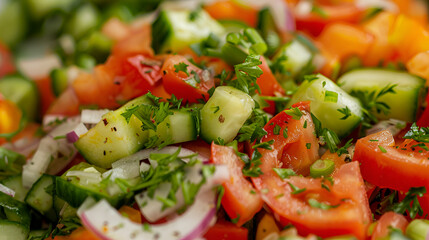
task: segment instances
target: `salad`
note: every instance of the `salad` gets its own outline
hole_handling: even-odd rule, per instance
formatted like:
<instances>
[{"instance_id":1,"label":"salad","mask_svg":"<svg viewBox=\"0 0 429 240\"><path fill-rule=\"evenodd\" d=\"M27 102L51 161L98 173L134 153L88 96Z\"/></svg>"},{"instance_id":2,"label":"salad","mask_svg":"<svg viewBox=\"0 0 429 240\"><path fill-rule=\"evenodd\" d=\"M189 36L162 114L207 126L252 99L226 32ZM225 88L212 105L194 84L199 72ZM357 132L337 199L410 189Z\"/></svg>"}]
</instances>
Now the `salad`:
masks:
<instances>
[{"instance_id":1,"label":"salad","mask_svg":"<svg viewBox=\"0 0 429 240\"><path fill-rule=\"evenodd\" d=\"M427 3L417 0L285 0L255 1L251 0L117 1L91 1L5 0L0 2L0 175L0 239L47 239L64 240L87 239L235 239L278 240L283 239L400 239L423 240L429 237L429 109L427 105L427 81L429 77L429 36Z\"/></svg>"}]
</instances>

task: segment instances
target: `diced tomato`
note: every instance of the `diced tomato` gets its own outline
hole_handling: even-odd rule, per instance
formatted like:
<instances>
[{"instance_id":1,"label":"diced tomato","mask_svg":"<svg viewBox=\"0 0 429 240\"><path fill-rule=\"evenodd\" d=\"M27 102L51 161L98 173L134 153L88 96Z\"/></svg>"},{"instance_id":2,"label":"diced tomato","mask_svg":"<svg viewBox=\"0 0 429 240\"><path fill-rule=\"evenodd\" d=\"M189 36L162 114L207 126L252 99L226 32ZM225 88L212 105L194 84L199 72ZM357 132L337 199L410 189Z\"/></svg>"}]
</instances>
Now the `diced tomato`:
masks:
<instances>
[{"instance_id":1,"label":"diced tomato","mask_svg":"<svg viewBox=\"0 0 429 240\"><path fill-rule=\"evenodd\" d=\"M55 96L52 90L51 79L50 77L46 76L46 77L34 80L38 88L40 95L39 93L41 104L41 114L44 115L55 100Z\"/></svg>"},{"instance_id":2,"label":"diced tomato","mask_svg":"<svg viewBox=\"0 0 429 240\"><path fill-rule=\"evenodd\" d=\"M259 66L263 72L263 74L258 78L256 82L260 88L262 97L263 96L269 96L284 95L285 92L274 76L266 61L264 57L261 57L261 62L263 63L259 65ZM268 102L270 106L263 109L267 112L273 114L275 113L275 103L272 101L266 101Z\"/></svg>"},{"instance_id":3,"label":"diced tomato","mask_svg":"<svg viewBox=\"0 0 429 240\"><path fill-rule=\"evenodd\" d=\"M207 240L247 240L248 238L248 229L243 227L238 227L232 223L227 221L221 220L214 225L215 226L210 227L203 237Z\"/></svg>"},{"instance_id":4,"label":"diced tomato","mask_svg":"<svg viewBox=\"0 0 429 240\"><path fill-rule=\"evenodd\" d=\"M104 24L102 28L102 33L111 39L115 41L119 41L125 38L130 34L131 30L130 26L129 26L123 22L116 18L111 18L105 23Z\"/></svg>"},{"instance_id":5,"label":"diced tomato","mask_svg":"<svg viewBox=\"0 0 429 240\"><path fill-rule=\"evenodd\" d=\"M198 99L208 99L209 95L207 91L213 87L214 87L214 81L213 77L208 76L210 79L206 79L206 76L203 76L203 70L197 67L191 63L183 56L175 55L167 57L161 70L163 74L163 84L165 89L168 93L173 94L178 98L183 98L185 102L195 103L198 102ZM183 69L179 68L179 64L183 64L188 65ZM187 70L186 74L183 70Z\"/></svg>"},{"instance_id":6,"label":"diced tomato","mask_svg":"<svg viewBox=\"0 0 429 240\"><path fill-rule=\"evenodd\" d=\"M429 187L429 164L428 160L429 152L425 151L419 152L420 148L415 146L415 151L408 148L418 143L411 141L405 141L401 146L395 147L395 142L393 136L387 131L382 131L357 140L353 160L359 161L363 178L368 181L382 188L389 188L401 191L406 192L412 187L420 187L422 186Z\"/></svg>"},{"instance_id":7,"label":"diced tomato","mask_svg":"<svg viewBox=\"0 0 429 240\"><path fill-rule=\"evenodd\" d=\"M382 12L373 18L363 24L363 28L374 37L373 43L369 48L363 59L364 64L368 66L377 66L380 62L384 62L388 61L393 58L394 52L393 46L389 43L388 36L394 24L396 19L396 15L392 13L386 12Z\"/></svg>"},{"instance_id":8,"label":"diced tomato","mask_svg":"<svg viewBox=\"0 0 429 240\"><path fill-rule=\"evenodd\" d=\"M208 159L210 159L211 155L211 145L206 142L206 141L200 139L192 141L178 144L183 147L199 153L199 155Z\"/></svg>"},{"instance_id":9,"label":"diced tomato","mask_svg":"<svg viewBox=\"0 0 429 240\"><path fill-rule=\"evenodd\" d=\"M56 99L47 111L47 114L56 114L69 116L73 116L79 114L79 109L80 103L73 88L70 87L64 91L59 97L60 98Z\"/></svg>"},{"instance_id":10,"label":"diced tomato","mask_svg":"<svg viewBox=\"0 0 429 240\"><path fill-rule=\"evenodd\" d=\"M374 229L374 231L371 237L372 240L383 239L383 238L388 236L390 230L393 228L401 230L404 234L408 223L407 219L402 215L392 212L386 212L388 213L384 213L378 221Z\"/></svg>"},{"instance_id":11,"label":"diced tomato","mask_svg":"<svg viewBox=\"0 0 429 240\"><path fill-rule=\"evenodd\" d=\"M313 131L309 115L309 102L296 105L303 112L303 116L298 121L284 112L279 113L264 127L268 134L262 139L263 143L274 139L271 150L265 149L260 149L262 163L261 168L263 175L252 179L256 188L264 194L263 198L266 203L279 217L281 224L286 225L291 222L297 229L299 233L305 235L311 233L324 237L346 234L352 234L361 239L365 238L367 225L371 222L369 206L363 181L357 163L349 163L342 166L333 176L334 185L327 182L330 191L322 187L322 179L316 179L299 176L293 176L288 179L281 179L272 168L288 167L279 160L282 153L288 151L285 147L299 140L303 135L303 131ZM309 205L309 198L333 207L326 209L322 209ZM287 128L288 136L286 139L282 134L276 135L272 132L276 125L280 126L280 134ZM289 184L305 191L298 194L292 194L293 190ZM309 164L317 159L317 154L308 160ZM303 123L307 119L307 128L303 129Z\"/></svg>"},{"instance_id":12,"label":"diced tomato","mask_svg":"<svg viewBox=\"0 0 429 240\"><path fill-rule=\"evenodd\" d=\"M236 1L230 0L225 0L221 1L217 1L211 4L204 6L204 9L214 18L219 20L223 19L230 20L238 20L242 21L246 23L251 27L255 27L257 22L257 15L258 11L251 7L244 5L240 4Z\"/></svg>"},{"instance_id":13,"label":"diced tomato","mask_svg":"<svg viewBox=\"0 0 429 240\"><path fill-rule=\"evenodd\" d=\"M313 12L303 15L296 12L295 13L297 31L298 30L309 33L314 36L318 36L323 30L326 26L334 22L357 23L359 22L363 14L363 10L359 9L355 4L347 3L341 3L334 5L325 5L321 4L317 6L320 10L320 13Z\"/></svg>"},{"instance_id":14,"label":"diced tomato","mask_svg":"<svg viewBox=\"0 0 429 240\"><path fill-rule=\"evenodd\" d=\"M238 219L237 226L240 226L251 219L262 207L263 203L261 197L250 182L246 179L242 172L245 163L239 158L232 147L222 146L212 143L211 148L211 153L212 153L210 161L216 164L224 164L228 166L230 177L229 181L222 184L225 190L222 200L222 206L228 214L231 219Z\"/></svg>"},{"instance_id":15,"label":"diced tomato","mask_svg":"<svg viewBox=\"0 0 429 240\"><path fill-rule=\"evenodd\" d=\"M0 41L0 78L8 74L15 72L15 66L13 63L12 55L5 45L3 45Z\"/></svg>"},{"instance_id":16,"label":"diced tomato","mask_svg":"<svg viewBox=\"0 0 429 240\"><path fill-rule=\"evenodd\" d=\"M150 56L154 56L153 50L151 47L151 24L143 24L137 29L130 30L129 34L125 37L120 40L114 45L112 50L112 54L116 56L129 56L139 54Z\"/></svg>"},{"instance_id":17,"label":"diced tomato","mask_svg":"<svg viewBox=\"0 0 429 240\"><path fill-rule=\"evenodd\" d=\"M419 76L426 79L426 84L429 85L429 57L429 51L425 51L427 52L422 52L417 54L409 60L406 64L407 70L411 73Z\"/></svg>"}]
</instances>

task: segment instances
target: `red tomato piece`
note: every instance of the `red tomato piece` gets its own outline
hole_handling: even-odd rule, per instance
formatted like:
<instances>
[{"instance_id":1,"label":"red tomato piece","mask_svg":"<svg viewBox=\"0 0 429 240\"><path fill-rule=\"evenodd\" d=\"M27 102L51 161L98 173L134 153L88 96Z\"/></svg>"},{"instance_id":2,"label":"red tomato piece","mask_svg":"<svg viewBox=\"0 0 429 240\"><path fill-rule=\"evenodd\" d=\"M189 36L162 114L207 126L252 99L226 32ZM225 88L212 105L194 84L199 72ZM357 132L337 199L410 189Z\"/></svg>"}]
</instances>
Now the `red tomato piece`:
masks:
<instances>
[{"instance_id":1,"label":"red tomato piece","mask_svg":"<svg viewBox=\"0 0 429 240\"><path fill-rule=\"evenodd\" d=\"M247 240L248 238L248 229L243 227L238 227L235 225L233 223L221 220L222 221L218 221L215 225L208 229L208 231L204 234L204 238L207 240Z\"/></svg>"},{"instance_id":2,"label":"red tomato piece","mask_svg":"<svg viewBox=\"0 0 429 240\"><path fill-rule=\"evenodd\" d=\"M318 36L322 32L325 27L331 23L338 22L355 23L359 22L363 14L363 10L359 9L355 4L347 3L341 3L343 4L329 5L318 5L321 14L313 12L304 15L295 13L297 30L307 32L314 36Z\"/></svg>"},{"instance_id":3,"label":"red tomato piece","mask_svg":"<svg viewBox=\"0 0 429 240\"><path fill-rule=\"evenodd\" d=\"M283 225L291 223L297 228L299 233L303 235L311 233L324 237L346 234L352 234L361 239L365 238L367 225L371 222L369 206L365 191L365 187L357 163L351 163L341 166L333 176L334 185L324 182L329 185L330 191L322 187L322 179L316 179L299 176L293 176L288 179L281 179L273 169L285 166L280 159L284 151L288 151L285 147L299 140L305 131L315 131L308 126L312 119L309 115L309 102L293 105L301 110L303 115L298 121L284 112L279 113L264 127L268 134L263 138L264 142L274 140L272 150L264 149L259 150L262 155L261 171L265 173L257 178L252 178L255 186L261 193L265 202L275 213ZM280 133L287 127L288 137L284 138L282 134L276 135L272 132L277 124L281 127ZM309 199L326 205L328 209L323 209L310 205ZM292 186L305 190L300 193L293 194ZM319 157L315 155L310 158L308 162L314 161ZM303 129L303 123L307 119L307 128Z\"/></svg>"},{"instance_id":4,"label":"red tomato piece","mask_svg":"<svg viewBox=\"0 0 429 240\"><path fill-rule=\"evenodd\" d=\"M74 116L78 114L79 114L79 100L76 95L76 94L73 89L73 88L70 87L64 91L59 97L59 98L55 100L48 110L46 114L56 114L70 116Z\"/></svg>"},{"instance_id":5,"label":"red tomato piece","mask_svg":"<svg viewBox=\"0 0 429 240\"><path fill-rule=\"evenodd\" d=\"M416 147L416 152L408 148L418 143L406 140L401 146L395 147L395 142L393 136L387 131L382 131L357 140L353 161L359 161L363 178L369 182L374 184L382 188L389 188L401 191L406 192L412 187L420 187L422 186L429 187L429 161L428 163L429 151L418 152L422 148Z\"/></svg>"},{"instance_id":6,"label":"red tomato piece","mask_svg":"<svg viewBox=\"0 0 429 240\"><path fill-rule=\"evenodd\" d=\"M260 88L262 97L263 96L275 96L280 94L283 95L285 93L283 89L276 79L268 65L264 57L261 57L262 64L258 65L264 73L258 78L256 82ZM273 114L275 113L275 103L272 101L266 101L271 105L268 107L264 108L265 111L270 113Z\"/></svg>"},{"instance_id":7,"label":"red tomato piece","mask_svg":"<svg viewBox=\"0 0 429 240\"><path fill-rule=\"evenodd\" d=\"M195 103L198 102L198 99L208 99L209 95L207 91L213 87L214 87L214 80L212 76L210 79L204 79L208 76L203 76L203 70L190 63L184 56L174 55L171 56L167 57L161 70L163 74L163 82L165 90L169 93L175 95L178 99L183 98L185 102ZM179 67L179 63L183 68L183 69ZM183 72L186 68L187 73Z\"/></svg>"},{"instance_id":8,"label":"red tomato piece","mask_svg":"<svg viewBox=\"0 0 429 240\"><path fill-rule=\"evenodd\" d=\"M252 218L262 207L263 203L260 194L256 191L251 183L245 177L242 172L245 163L238 157L232 147L224 146L220 146L212 143L211 148L212 155L211 156L211 162L218 164L224 164L228 166L230 177L229 181L222 184L225 190L222 200L222 205L232 220L238 218L237 226L240 226Z\"/></svg>"},{"instance_id":9,"label":"red tomato piece","mask_svg":"<svg viewBox=\"0 0 429 240\"><path fill-rule=\"evenodd\" d=\"M390 229L393 228L400 229L404 234L408 223L407 219L402 215L398 214L394 212L386 212L388 213L384 213L378 221L371 236L371 240L374 240L381 239L388 236Z\"/></svg>"},{"instance_id":10,"label":"red tomato piece","mask_svg":"<svg viewBox=\"0 0 429 240\"><path fill-rule=\"evenodd\" d=\"M8 74L15 72L15 66L13 62L12 56L10 52L7 48L6 46L1 43L0 44L0 78Z\"/></svg>"}]
</instances>

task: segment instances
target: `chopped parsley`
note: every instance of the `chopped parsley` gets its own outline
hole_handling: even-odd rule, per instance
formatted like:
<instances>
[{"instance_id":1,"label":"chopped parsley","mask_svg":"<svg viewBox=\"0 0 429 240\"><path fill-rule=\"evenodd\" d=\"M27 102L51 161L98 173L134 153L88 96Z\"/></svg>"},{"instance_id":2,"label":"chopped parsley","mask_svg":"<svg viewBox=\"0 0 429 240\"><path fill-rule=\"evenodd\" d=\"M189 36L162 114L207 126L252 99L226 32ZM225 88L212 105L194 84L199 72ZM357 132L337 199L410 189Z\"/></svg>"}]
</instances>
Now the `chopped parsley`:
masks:
<instances>
[{"instance_id":1,"label":"chopped parsley","mask_svg":"<svg viewBox=\"0 0 429 240\"><path fill-rule=\"evenodd\" d=\"M345 115L339 119L344 120L345 120L349 117L351 116L351 112L349 108L348 107L347 105L345 108L343 108L337 109L337 111L343 114Z\"/></svg>"},{"instance_id":2,"label":"chopped parsley","mask_svg":"<svg viewBox=\"0 0 429 240\"><path fill-rule=\"evenodd\" d=\"M327 210L338 207L340 205L329 205L322 202L320 202L317 200L313 198L309 198L311 199L308 199L308 203L311 207L316 208L322 209L323 210Z\"/></svg>"},{"instance_id":3,"label":"chopped parsley","mask_svg":"<svg viewBox=\"0 0 429 240\"><path fill-rule=\"evenodd\" d=\"M274 172L276 172L278 176L282 179L286 179L290 177L291 176L295 176L297 175L294 170L285 168L273 168Z\"/></svg>"},{"instance_id":4,"label":"chopped parsley","mask_svg":"<svg viewBox=\"0 0 429 240\"><path fill-rule=\"evenodd\" d=\"M427 127L423 127L419 128L416 124L417 123L413 123L409 131L405 134L403 138L406 139L412 139L419 142L429 143L429 128Z\"/></svg>"},{"instance_id":5,"label":"chopped parsley","mask_svg":"<svg viewBox=\"0 0 429 240\"><path fill-rule=\"evenodd\" d=\"M307 188L303 188L301 189L292 184L293 183L288 182L288 184L291 188L292 190L291 194L295 194L293 195L299 194L307 190L305 189Z\"/></svg>"},{"instance_id":6,"label":"chopped parsley","mask_svg":"<svg viewBox=\"0 0 429 240\"><path fill-rule=\"evenodd\" d=\"M185 64L187 63L182 62L180 63L179 63L175 65L174 64L175 72L177 73L181 71L185 73L188 77L189 75L189 73L187 67L190 65Z\"/></svg>"},{"instance_id":7,"label":"chopped parsley","mask_svg":"<svg viewBox=\"0 0 429 240\"><path fill-rule=\"evenodd\" d=\"M303 116L303 114L299 108L297 107L293 107L291 108L283 111L287 114L290 115L293 119L298 120Z\"/></svg>"}]
</instances>

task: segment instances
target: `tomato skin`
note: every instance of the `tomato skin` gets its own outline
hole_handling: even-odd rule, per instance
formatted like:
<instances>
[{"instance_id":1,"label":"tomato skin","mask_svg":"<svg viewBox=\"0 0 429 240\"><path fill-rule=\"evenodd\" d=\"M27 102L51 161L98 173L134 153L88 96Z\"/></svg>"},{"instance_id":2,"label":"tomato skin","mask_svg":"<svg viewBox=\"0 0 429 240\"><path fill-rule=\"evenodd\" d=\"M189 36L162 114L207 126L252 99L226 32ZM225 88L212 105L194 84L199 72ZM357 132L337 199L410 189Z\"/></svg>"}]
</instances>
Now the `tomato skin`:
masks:
<instances>
[{"instance_id":1,"label":"tomato skin","mask_svg":"<svg viewBox=\"0 0 429 240\"><path fill-rule=\"evenodd\" d=\"M258 11L251 7L239 4L235 1L231 0L225 0L221 1L218 1L212 4L204 6L204 9L214 18L219 20L223 19L230 20L237 20L242 21L252 27L255 27L257 22L257 17Z\"/></svg>"},{"instance_id":2,"label":"tomato skin","mask_svg":"<svg viewBox=\"0 0 429 240\"><path fill-rule=\"evenodd\" d=\"M331 23L337 22L358 23L361 18L363 14L363 10L360 9L353 4L347 3L342 4L332 5L318 5L322 10L322 11L326 13L327 17L323 17L313 12L305 15L295 14L296 22L296 28L301 31L309 33L314 36L318 36L322 32L325 27Z\"/></svg>"},{"instance_id":3,"label":"tomato skin","mask_svg":"<svg viewBox=\"0 0 429 240\"><path fill-rule=\"evenodd\" d=\"M151 47L151 24L144 24L138 29L124 29L129 32L125 33L126 37L122 38L113 46L112 51L113 55L118 56L129 56L138 54L142 54L148 56L153 56L154 54L153 50Z\"/></svg>"},{"instance_id":4,"label":"tomato skin","mask_svg":"<svg viewBox=\"0 0 429 240\"><path fill-rule=\"evenodd\" d=\"M163 82L165 90L169 93L175 95L178 99L183 98L185 102L196 103L198 102L198 99L208 99L210 95L206 92L214 86L214 82L213 77L207 81L203 80L202 74L203 70L195 66L191 63L183 56L174 55L166 58L161 70L163 74ZM185 81L192 78L192 72L199 75L200 83L196 83L196 87L192 86ZM189 75L189 77L185 72L181 71L176 72L176 68L174 66L181 63L188 65L187 68Z\"/></svg>"},{"instance_id":5,"label":"tomato skin","mask_svg":"<svg viewBox=\"0 0 429 240\"><path fill-rule=\"evenodd\" d=\"M54 101L47 111L47 114L56 114L68 116L74 116L78 114L79 114L79 105L80 103L78 98L73 88L70 87L64 91L59 97L59 98Z\"/></svg>"},{"instance_id":6,"label":"tomato skin","mask_svg":"<svg viewBox=\"0 0 429 240\"><path fill-rule=\"evenodd\" d=\"M260 58L261 62L263 63L259 65L259 66L263 72L263 73L256 81L257 84L260 88L262 97L263 96L275 96L279 94L283 95L285 94L284 90L278 82L272 72L267 63L264 56ZM270 106L263 109L267 112L273 114L275 113L275 105L274 101L267 101Z\"/></svg>"},{"instance_id":7,"label":"tomato skin","mask_svg":"<svg viewBox=\"0 0 429 240\"><path fill-rule=\"evenodd\" d=\"M371 240L375 240L386 237L388 236L390 229L390 228L394 228L399 229L404 233L408 223L407 219L402 215L392 212L385 212L378 221L376 225L373 233L371 236Z\"/></svg>"},{"instance_id":8,"label":"tomato skin","mask_svg":"<svg viewBox=\"0 0 429 240\"><path fill-rule=\"evenodd\" d=\"M16 71L15 66L13 63L12 55L5 45L3 45L0 41L0 78L8 74L14 73Z\"/></svg>"},{"instance_id":9,"label":"tomato skin","mask_svg":"<svg viewBox=\"0 0 429 240\"><path fill-rule=\"evenodd\" d=\"M357 163L351 163L343 165L333 176L334 181L334 185L330 187L330 192L321 187L322 179L317 179L295 176L283 180L271 169L281 167L279 159L283 151L289 151L283 148L292 142L297 142L302 135L303 128L302 122L306 120L310 123L311 119L305 112L309 110L309 103L306 102L294 105L300 108L304 113L300 120L295 120L284 112L278 113L264 128L268 133L262 141L275 140L271 150L265 149L260 149L262 165L261 170L265 173L257 178L252 178L253 183L258 190L267 189L263 197L266 204L272 209L282 225L293 224L301 235L305 235L312 233L325 237L346 234L352 234L361 239L365 238L367 225L371 222L368 200L366 196L364 184ZM315 197L319 201L333 206L338 205L337 207L326 210L312 207L307 203L307 199ZM283 128L288 127L288 138L284 139L283 135L276 135L272 132L276 124ZM299 194L292 194L292 190L288 182L301 189L306 187L306 191ZM307 123L307 131L313 132L315 130L310 128ZM311 161L314 161L319 157L315 155ZM341 201L345 198L349 199L349 201Z\"/></svg>"},{"instance_id":10,"label":"tomato skin","mask_svg":"<svg viewBox=\"0 0 429 240\"><path fill-rule=\"evenodd\" d=\"M387 130L359 139L356 144L353 160L360 163L363 178L369 182L374 184L382 188L389 188L400 191L407 192L412 187L418 187L422 186L429 187L429 177L427 173L429 170L429 163L427 159L429 155L426 150L421 153L407 150L400 150L405 146L394 147L395 142L393 137ZM379 146L385 149L386 153L383 153Z\"/></svg>"},{"instance_id":11,"label":"tomato skin","mask_svg":"<svg viewBox=\"0 0 429 240\"><path fill-rule=\"evenodd\" d=\"M234 149L231 147L217 145L212 142L211 149L212 154L210 161L216 164L224 164L228 166L230 177L229 181L222 184L225 191L222 200L222 205L229 216L232 219L239 217L238 221L235 225L240 226L252 218L262 208L263 202L259 194L245 177L242 172L245 163L236 155Z\"/></svg>"},{"instance_id":12,"label":"tomato skin","mask_svg":"<svg viewBox=\"0 0 429 240\"><path fill-rule=\"evenodd\" d=\"M243 227L238 227L232 223L224 220L219 220L214 226L210 227L203 237L207 240L247 240L248 238L248 229Z\"/></svg>"}]
</instances>

